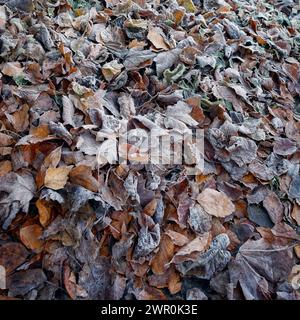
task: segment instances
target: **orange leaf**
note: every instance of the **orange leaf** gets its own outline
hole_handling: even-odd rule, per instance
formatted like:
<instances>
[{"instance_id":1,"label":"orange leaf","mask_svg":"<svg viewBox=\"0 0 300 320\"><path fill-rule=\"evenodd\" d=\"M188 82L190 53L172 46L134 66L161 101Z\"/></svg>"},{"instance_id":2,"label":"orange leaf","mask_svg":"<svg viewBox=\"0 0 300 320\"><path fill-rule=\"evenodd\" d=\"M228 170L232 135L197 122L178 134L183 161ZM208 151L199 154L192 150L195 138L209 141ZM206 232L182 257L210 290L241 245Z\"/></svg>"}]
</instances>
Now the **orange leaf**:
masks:
<instances>
[{"instance_id":1,"label":"orange leaf","mask_svg":"<svg viewBox=\"0 0 300 320\"><path fill-rule=\"evenodd\" d=\"M150 216L151 216L155 213L157 206L157 201L155 198L151 200L145 207L143 211L146 214Z\"/></svg>"},{"instance_id":2,"label":"orange leaf","mask_svg":"<svg viewBox=\"0 0 300 320\"><path fill-rule=\"evenodd\" d=\"M12 165L10 161L6 160L1 162L0 163L0 177L12 171Z\"/></svg>"},{"instance_id":3,"label":"orange leaf","mask_svg":"<svg viewBox=\"0 0 300 320\"><path fill-rule=\"evenodd\" d=\"M20 236L21 240L25 246L29 249L38 251L42 249L44 243L43 241L39 239L42 234L43 229L40 225L34 224L32 225L26 226L20 229Z\"/></svg>"},{"instance_id":4,"label":"orange leaf","mask_svg":"<svg viewBox=\"0 0 300 320\"><path fill-rule=\"evenodd\" d=\"M46 201L42 199L38 199L36 202L36 207L38 208L39 214L39 220L42 226L44 227L48 225L51 219L52 215L52 208L50 204Z\"/></svg>"}]
</instances>

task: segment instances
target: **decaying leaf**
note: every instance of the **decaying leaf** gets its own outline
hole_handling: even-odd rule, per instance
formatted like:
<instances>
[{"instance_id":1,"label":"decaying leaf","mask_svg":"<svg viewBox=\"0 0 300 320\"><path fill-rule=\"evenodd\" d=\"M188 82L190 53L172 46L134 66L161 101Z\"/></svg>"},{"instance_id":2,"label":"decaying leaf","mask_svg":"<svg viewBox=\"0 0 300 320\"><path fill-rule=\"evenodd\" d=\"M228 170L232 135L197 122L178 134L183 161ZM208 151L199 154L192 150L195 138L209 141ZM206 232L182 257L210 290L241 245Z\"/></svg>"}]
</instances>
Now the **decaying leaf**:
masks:
<instances>
[{"instance_id":1,"label":"decaying leaf","mask_svg":"<svg viewBox=\"0 0 300 320\"><path fill-rule=\"evenodd\" d=\"M22 244L14 242L7 242L9 243L2 244L0 247L0 265L4 267L7 274L9 274L13 271L25 261L29 254L25 247Z\"/></svg>"},{"instance_id":2,"label":"decaying leaf","mask_svg":"<svg viewBox=\"0 0 300 320\"><path fill-rule=\"evenodd\" d=\"M34 197L35 186L31 174L19 175L13 172L10 172L0 178L0 191L2 194L0 201L1 206L0 211L0 219L2 226L4 230L8 228L15 217L19 210L28 211L30 200Z\"/></svg>"},{"instance_id":3,"label":"decaying leaf","mask_svg":"<svg viewBox=\"0 0 300 320\"><path fill-rule=\"evenodd\" d=\"M62 189L65 185L68 179L68 176L72 168L72 166L66 166L68 167L52 168L48 168L46 171L44 183L45 187L47 187L56 190Z\"/></svg>"},{"instance_id":4,"label":"decaying leaf","mask_svg":"<svg viewBox=\"0 0 300 320\"><path fill-rule=\"evenodd\" d=\"M196 198L199 203L208 214L218 217L225 217L233 213L235 209L234 205L231 201L223 192L219 192L213 189L207 188Z\"/></svg>"},{"instance_id":5,"label":"decaying leaf","mask_svg":"<svg viewBox=\"0 0 300 320\"><path fill-rule=\"evenodd\" d=\"M48 279L42 270L43 269L28 269L30 270L23 271L19 271L11 275L8 279L8 287L10 288L9 292L11 296L25 295L26 294L30 291L39 287L43 285L43 283Z\"/></svg>"},{"instance_id":6,"label":"decaying leaf","mask_svg":"<svg viewBox=\"0 0 300 320\"><path fill-rule=\"evenodd\" d=\"M205 252L200 252L201 254L195 259L191 261L185 261L181 263L177 263L176 267L181 273L189 275L193 275L199 278L205 279L209 279L217 272L223 270L230 260L231 256L230 252L226 250L230 242L229 237L225 234L219 234L211 243L209 249Z\"/></svg>"},{"instance_id":7,"label":"decaying leaf","mask_svg":"<svg viewBox=\"0 0 300 320\"><path fill-rule=\"evenodd\" d=\"M164 40L163 33L162 29L158 27L152 27L150 28L149 28L147 37L151 42L153 44L155 48L160 49L168 50L169 48L167 44L166 44Z\"/></svg>"},{"instance_id":8,"label":"decaying leaf","mask_svg":"<svg viewBox=\"0 0 300 320\"><path fill-rule=\"evenodd\" d=\"M299 300L300 182L299 160L300 122L300 44L299 1L187 0L156 1L78 0L59 1L1 0L0 5L0 261L0 299L50 300L89 299L129 300L134 299L183 300L252 299Z\"/></svg>"},{"instance_id":9,"label":"decaying leaf","mask_svg":"<svg viewBox=\"0 0 300 320\"><path fill-rule=\"evenodd\" d=\"M80 185L85 188L91 191L96 192L98 191L100 186L99 185L98 181L93 177L92 172L90 167L84 165L80 165L71 170L70 173L69 178L70 176L70 182L75 184L76 185Z\"/></svg>"},{"instance_id":10,"label":"decaying leaf","mask_svg":"<svg viewBox=\"0 0 300 320\"><path fill-rule=\"evenodd\" d=\"M39 250L41 249L43 245L43 241L41 240L40 239L43 230L42 227L36 224L32 224L34 225L29 225L21 228L20 231L20 238L22 242L28 249L35 250Z\"/></svg>"},{"instance_id":11,"label":"decaying leaf","mask_svg":"<svg viewBox=\"0 0 300 320\"><path fill-rule=\"evenodd\" d=\"M292 268L292 259L291 248L287 247L277 247L267 242L263 239L255 241L253 240L249 240L240 247L239 252L235 260L230 264L229 269L231 282L235 288L238 283L242 289L244 296L247 300L260 299L267 299L271 293L272 288L270 284L279 282L289 275Z\"/></svg>"}]
</instances>

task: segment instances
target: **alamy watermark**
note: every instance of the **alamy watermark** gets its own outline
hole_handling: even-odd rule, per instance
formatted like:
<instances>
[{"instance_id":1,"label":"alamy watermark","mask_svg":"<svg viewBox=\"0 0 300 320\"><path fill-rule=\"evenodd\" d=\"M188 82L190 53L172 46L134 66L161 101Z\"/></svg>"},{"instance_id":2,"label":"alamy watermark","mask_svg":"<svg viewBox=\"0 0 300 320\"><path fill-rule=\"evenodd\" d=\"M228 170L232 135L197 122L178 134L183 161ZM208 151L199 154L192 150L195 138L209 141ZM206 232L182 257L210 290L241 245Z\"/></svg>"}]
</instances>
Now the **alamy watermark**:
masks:
<instances>
[{"instance_id":1,"label":"alamy watermark","mask_svg":"<svg viewBox=\"0 0 300 320\"><path fill-rule=\"evenodd\" d=\"M97 136L97 141L103 141L98 150L97 161L99 165L103 165L107 163L112 164L122 164L135 163L161 165L183 165L187 175L196 175L203 172L204 164L204 129L189 129L183 132L172 130L167 130L159 128L155 128L148 130L137 128L129 130L126 128L119 128L117 132L113 131L109 132L101 132Z\"/></svg>"}]
</instances>

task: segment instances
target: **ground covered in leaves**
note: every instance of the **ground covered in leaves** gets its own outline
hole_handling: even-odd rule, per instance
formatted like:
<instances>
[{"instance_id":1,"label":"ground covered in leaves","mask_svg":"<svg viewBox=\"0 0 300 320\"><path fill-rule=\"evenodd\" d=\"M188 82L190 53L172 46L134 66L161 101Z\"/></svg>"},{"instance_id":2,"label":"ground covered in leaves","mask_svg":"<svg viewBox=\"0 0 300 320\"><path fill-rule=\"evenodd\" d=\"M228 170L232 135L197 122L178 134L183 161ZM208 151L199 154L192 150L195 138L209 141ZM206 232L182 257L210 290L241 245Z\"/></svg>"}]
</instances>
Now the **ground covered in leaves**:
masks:
<instances>
[{"instance_id":1,"label":"ground covered in leaves","mask_svg":"<svg viewBox=\"0 0 300 320\"><path fill-rule=\"evenodd\" d=\"M131 0L127 1L45 0L0 0L0 15L0 264L0 272L6 274L6 281L1 282L0 299L271 299L299 299L300 277L300 121L299 49L300 45L300 6L297 0L246 1L242 0ZM138 160L144 156L140 137L155 128L162 135L170 132L181 133L196 128L205 130L204 152L205 162L203 173L192 176L187 174L185 165L142 165ZM130 141L121 148L133 147L135 151L127 165L107 164L117 146L120 129L125 125L129 128Z\"/></svg>"}]
</instances>

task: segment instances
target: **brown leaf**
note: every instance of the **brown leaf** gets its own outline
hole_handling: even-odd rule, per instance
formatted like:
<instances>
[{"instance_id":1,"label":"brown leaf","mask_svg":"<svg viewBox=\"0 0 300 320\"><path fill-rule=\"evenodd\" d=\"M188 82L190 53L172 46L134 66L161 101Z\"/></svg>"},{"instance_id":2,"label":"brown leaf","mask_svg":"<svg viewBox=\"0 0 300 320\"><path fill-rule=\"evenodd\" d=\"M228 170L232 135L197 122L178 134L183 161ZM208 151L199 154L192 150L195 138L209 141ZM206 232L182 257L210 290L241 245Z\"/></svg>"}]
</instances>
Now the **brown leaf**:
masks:
<instances>
[{"instance_id":1,"label":"brown leaf","mask_svg":"<svg viewBox=\"0 0 300 320\"><path fill-rule=\"evenodd\" d=\"M273 150L276 154L284 156L290 155L296 152L297 151L297 147L296 142L289 140L291 139L283 138L276 138L273 145Z\"/></svg>"},{"instance_id":2,"label":"brown leaf","mask_svg":"<svg viewBox=\"0 0 300 320\"><path fill-rule=\"evenodd\" d=\"M157 206L157 201L155 198L149 202L145 207L143 210L144 213L150 216L153 216L154 212L155 213Z\"/></svg>"},{"instance_id":3,"label":"brown leaf","mask_svg":"<svg viewBox=\"0 0 300 320\"><path fill-rule=\"evenodd\" d=\"M36 224L32 224L34 225L29 225L21 228L20 231L20 238L24 245L29 249L38 251L42 249L44 243L40 238L42 234L43 230L41 226Z\"/></svg>"},{"instance_id":4,"label":"brown leaf","mask_svg":"<svg viewBox=\"0 0 300 320\"><path fill-rule=\"evenodd\" d=\"M44 183L46 171L49 167L55 168L59 163L61 158L61 147L58 147L49 153L45 158L36 176L36 183L38 188L41 188Z\"/></svg>"},{"instance_id":5,"label":"brown leaf","mask_svg":"<svg viewBox=\"0 0 300 320\"><path fill-rule=\"evenodd\" d=\"M141 291L140 290L136 296L137 299L140 300L167 300L167 299L163 292L160 290L153 287L147 286L149 285L144 285L144 287Z\"/></svg>"},{"instance_id":6,"label":"brown leaf","mask_svg":"<svg viewBox=\"0 0 300 320\"><path fill-rule=\"evenodd\" d=\"M42 285L47 279L47 278L42 269L28 269L30 270L23 271L19 271L11 275L8 279L8 281L9 295L16 296L20 295L24 295L30 291Z\"/></svg>"},{"instance_id":7,"label":"brown leaf","mask_svg":"<svg viewBox=\"0 0 300 320\"><path fill-rule=\"evenodd\" d=\"M258 299L257 300L270 298L270 291L273 288L267 283L278 283L288 276L292 268L292 259L291 248L287 247L279 247L269 243L262 238L256 241L250 239L241 246L236 257L229 266L229 270L231 282L234 287L239 283L245 298L248 300Z\"/></svg>"},{"instance_id":8,"label":"brown leaf","mask_svg":"<svg viewBox=\"0 0 300 320\"><path fill-rule=\"evenodd\" d=\"M116 60L114 60L112 61L107 63L103 66L101 70L103 74L103 75L107 81L110 81L120 73L123 67L123 65L118 63Z\"/></svg>"},{"instance_id":9,"label":"brown leaf","mask_svg":"<svg viewBox=\"0 0 300 320\"><path fill-rule=\"evenodd\" d=\"M147 37L151 42L154 46L155 48L159 49L168 50L169 48L165 41L163 35L162 37L163 31L160 27L155 27L151 26L150 28L149 26L149 31Z\"/></svg>"},{"instance_id":10,"label":"brown leaf","mask_svg":"<svg viewBox=\"0 0 300 320\"><path fill-rule=\"evenodd\" d=\"M1 132L0 133L0 146L4 147L5 146L9 146L13 144L14 140L11 136L8 135Z\"/></svg>"},{"instance_id":11,"label":"brown leaf","mask_svg":"<svg viewBox=\"0 0 300 320\"><path fill-rule=\"evenodd\" d=\"M213 189L207 188L196 198L199 203L204 209L208 214L218 217L225 217L233 213L235 209L235 207L231 200L222 192L219 192Z\"/></svg>"},{"instance_id":12,"label":"brown leaf","mask_svg":"<svg viewBox=\"0 0 300 320\"><path fill-rule=\"evenodd\" d=\"M160 242L159 249L157 253L151 261L150 264L153 273L158 274L162 274L166 271L166 266L171 260L173 258L175 247L172 240L171 240L169 236L163 234Z\"/></svg>"},{"instance_id":13,"label":"brown leaf","mask_svg":"<svg viewBox=\"0 0 300 320\"><path fill-rule=\"evenodd\" d=\"M85 165L80 165L71 170L70 175L70 182L81 186L89 190L94 192L98 192L100 187L99 182L93 177L91 168Z\"/></svg>"},{"instance_id":14,"label":"brown leaf","mask_svg":"<svg viewBox=\"0 0 300 320\"><path fill-rule=\"evenodd\" d=\"M3 176L8 173L12 171L12 165L11 161L6 160L1 162L0 163L0 177Z\"/></svg>"},{"instance_id":15,"label":"brown leaf","mask_svg":"<svg viewBox=\"0 0 300 320\"><path fill-rule=\"evenodd\" d=\"M15 77L20 75L23 74L23 68L22 68L20 63L18 62L8 62L4 64L1 71L3 74L11 77Z\"/></svg>"},{"instance_id":16,"label":"brown leaf","mask_svg":"<svg viewBox=\"0 0 300 320\"><path fill-rule=\"evenodd\" d=\"M300 245L296 245L294 248L295 253L298 259L299 258L300 260Z\"/></svg>"},{"instance_id":17,"label":"brown leaf","mask_svg":"<svg viewBox=\"0 0 300 320\"><path fill-rule=\"evenodd\" d=\"M268 194L263 201L263 205L268 212L269 215L272 222L276 224L277 223L281 222L283 217L283 206L280 200L276 194L277 193L271 192L273 193Z\"/></svg>"},{"instance_id":18,"label":"brown leaf","mask_svg":"<svg viewBox=\"0 0 300 320\"><path fill-rule=\"evenodd\" d=\"M295 203L293 207L292 213L291 214L292 218L296 221L297 225L300 226L300 207L299 205Z\"/></svg>"},{"instance_id":19,"label":"brown leaf","mask_svg":"<svg viewBox=\"0 0 300 320\"><path fill-rule=\"evenodd\" d=\"M35 187L33 178L29 172L20 172L20 175L13 172L10 172L0 178L0 190L1 194L0 203L0 220L3 224L3 229L7 229L12 221L15 217L19 210L21 209L25 212L28 212L29 204L30 200L34 197Z\"/></svg>"},{"instance_id":20,"label":"brown leaf","mask_svg":"<svg viewBox=\"0 0 300 320\"><path fill-rule=\"evenodd\" d=\"M38 199L36 202L36 207L38 208L39 214L39 220L42 226L45 227L49 224L52 217L52 208L50 204L50 203L45 200L41 199Z\"/></svg>"},{"instance_id":21,"label":"brown leaf","mask_svg":"<svg viewBox=\"0 0 300 320\"><path fill-rule=\"evenodd\" d=\"M190 242L179 250L175 255L172 260L172 263L176 263L174 264L180 263L187 260L191 260L193 261L199 254L200 253L204 252L209 246L211 241L211 234L208 232L202 235L197 237Z\"/></svg>"},{"instance_id":22,"label":"brown leaf","mask_svg":"<svg viewBox=\"0 0 300 320\"><path fill-rule=\"evenodd\" d=\"M176 246L183 246L189 242L189 239L184 235L178 232L172 230L168 230L164 233L170 237Z\"/></svg>"},{"instance_id":23,"label":"brown leaf","mask_svg":"<svg viewBox=\"0 0 300 320\"><path fill-rule=\"evenodd\" d=\"M165 273L158 275L155 274L148 277L149 285L152 286L159 288L159 289L164 288L168 288L171 294L175 294L181 290L181 283L179 274L175 269L174 267L170 267Z\"/></svg>"},{"instance_id":24,"label":"brown leaf","mask_svg":"<svg viewBox=\"0 0 300 320\"><path fill-rule=\"evenodd\" d=\"M7 113L6 116L9 121L13 126L17 133L18 132L22 132L26 130L28 128L29 124L29 116L28 112L29 110L29 106L26 104L24 104L20 109L12 114L12 115Z\"/></svg>"},{"instance_id":25,"label":"brown leaf","mask_svg":"<svg viewBox=\"0 0 300 320\"><path fill-rule=\"evenodd\" d=\"M69 173L72 169L72 166L68 166L66 167L52 168L48 168L46 171L44 183L45 187L52 188L50 189L58 190L63 188L67 182Z\"/></svg>"},{"instance_id":26,"label":"brown leaf","mask_svg":"<svg viewBox=\"0 0 300 320\"><path fill-rule=\"evenodd\" d=\"M43 166L46 168L52 167L53 168L57 167L61 159L61 147L59 147L50 152L50 154L44 159Z\"/></svg>"},{"instance_id":27,"label":"brown leaf","mask_svg":"<svg viewBox=\"0 0 300 320\"><path fill-rule=\"evenodd\" d=\"M6 273L8 274L14 270L25 261L28 255L28 251L26 249L22 244L14 242L11 242L0 245L0 265L4 266L5 270L6 268Z\"/></svg>"},{"instance_id":28,"label":"brown leaf","mask_svg":"<svg viewBox=\"0 0 300 320\"><path fill-rule=\"evenodd\" d=\"M64 268L64 284L67 291L70 296L74 301L75 299L76 301L77 297L83 298L86 298L88 295L86 291L83 288L76 284L76 278L74 273L73 273L68 265L65 265Z\"/></svg>"}]
</instances>

